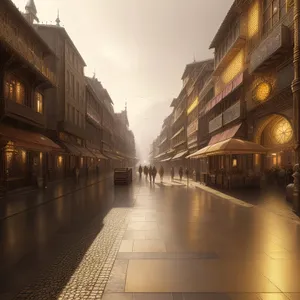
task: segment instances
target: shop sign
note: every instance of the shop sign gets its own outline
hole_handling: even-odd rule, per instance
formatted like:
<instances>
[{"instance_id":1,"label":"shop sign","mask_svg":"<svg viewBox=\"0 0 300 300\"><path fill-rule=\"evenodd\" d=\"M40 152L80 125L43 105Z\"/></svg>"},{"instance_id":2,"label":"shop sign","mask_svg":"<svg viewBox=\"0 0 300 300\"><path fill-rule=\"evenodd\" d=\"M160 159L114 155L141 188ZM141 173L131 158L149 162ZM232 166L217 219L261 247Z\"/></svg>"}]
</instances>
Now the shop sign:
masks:
<instances>
[{"instance_id":1,"label":"shop sign","mask_svg":"<svg viewBox=\"0 0 300 300\"><path fill-rule=\"evenodd\" d=\"M240 101L239 101L233 105L226 110L223 114L223 125L225 125L235 120L240 117L241 113L241 108Z\"/></svg>"},{"instance_id":2,"label":"shop sign","mask_svg":"<svg viewBox=\"0 0 300 300\"><path fill-rule=\"evenodd\" d=\"M210 133L222 127L222 114L221 114L209 122L209 133Z\"/></svg>"},{"instance_id":3,"label":"shop sign","mask_svg":"<svg viewBox=\"0 0 300 300\"><path fill-rule=\"evenodd\" d=\"M198 131L198 119L195 120L188 126L187 131L187 136L189 136L195 132Z\"/></svg>"}]
</instances>

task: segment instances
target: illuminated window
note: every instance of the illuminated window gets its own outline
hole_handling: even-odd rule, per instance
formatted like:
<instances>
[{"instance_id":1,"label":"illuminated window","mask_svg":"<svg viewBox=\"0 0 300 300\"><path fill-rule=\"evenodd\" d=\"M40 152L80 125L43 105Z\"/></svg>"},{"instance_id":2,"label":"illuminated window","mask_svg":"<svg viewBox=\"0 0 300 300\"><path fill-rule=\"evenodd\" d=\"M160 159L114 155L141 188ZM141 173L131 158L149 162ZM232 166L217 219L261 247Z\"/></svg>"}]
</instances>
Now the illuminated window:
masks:
<instances>
[{"instance_id":1,"label":"illuminated window","mask_svg":"<svg viewBox=\"0 0 300 300\"><path fill-rule=\"evenodd\" d=\"M189 115L197 106L199 102L199 100L197 96L196 98L192 104L190 106L187 111L187 115Z\"/></svg>"},{"instance_id":2,"label":"illuminated window","mask_svg":"<svg viewBox=\"0 0 300 300\"><path fill-rule=\"evenodd\" d=\"M58 156L57 159L57 166L58 168L62 167L63 163L63 157L62 156Z\"/></svg>"},{"instance_id":3,"label":"illuminated window","mask_svg":"<svg viewBox=\"0 0 300 300\"><path fill-rule=\"evenodd\" d=\"M290 142L292 138L293 134L293 130L290 124L286 119L283 119L276 123L273 129L273 136L275 141L279 144L284 144Z\"/></svg>"},{"instance_id":4,"label":"illuminated window","mask_svg":"<svg viewBox=\"0 0 300 300\"><path fill-rule=\"evenodd\" d=\"M259 6L258 2L255 2L253 6L250 9L248 15L248 37L250 38L254 36L258 33L259 27Z\"/></svg>"},{"instance_id":5,"label":"illuminated window","mask_svg":"<svg viewBox=\"0 0 300 300\"><path fill-rule=\"evenodd\" d=\"M228 83L232 80L242 71L244 62L244 52L242 49L232 60L222 74L222 79L223 83L227 84Z\"/></svg>"},{"instance_id":6,"label":"illuminated window","mask_svg":"<svg viewBox=\"0 0 300 300\"><path fill-rule=\"evenodd\" d=\"M24 85L13 76L8 76L6 81L5 84L5 98L12 101L16 102L20 104L24 104L25 100L25 89Z\"/></svg>"},{"instance_id":7,"label":"illuminated window","mask_svg":"<svg viewBox=\"0 0 300 300\"><path fill-rule=\"evenodd\" d=\"M35 94L36 110L37 112L42 114L43 112L43 95L41 93L37 92Z\"/></svg>"},{"instance_id":8,"label":"illuminated window","mask_svg":"<svg viewBox=\"0 0 300 300\"><path fill-rule=\"evenodd\" d=\"M271 92L271 84L270 84L266 82L262 82L256 87L255 92L255 99L260 102L266 101L269 96L270 96Z\"/></svg>"},{"instance_id":9,"label":"illuminated window","mask_svg":"<svg viewBox=\"0 0 300 300\"><path fill-rule=\"evenodd\" d=\"M287 9L286 0L264 0L263 3L263 32L266 33L276 25L281 18L286 14Z\"/></svg>"}]
</instances>

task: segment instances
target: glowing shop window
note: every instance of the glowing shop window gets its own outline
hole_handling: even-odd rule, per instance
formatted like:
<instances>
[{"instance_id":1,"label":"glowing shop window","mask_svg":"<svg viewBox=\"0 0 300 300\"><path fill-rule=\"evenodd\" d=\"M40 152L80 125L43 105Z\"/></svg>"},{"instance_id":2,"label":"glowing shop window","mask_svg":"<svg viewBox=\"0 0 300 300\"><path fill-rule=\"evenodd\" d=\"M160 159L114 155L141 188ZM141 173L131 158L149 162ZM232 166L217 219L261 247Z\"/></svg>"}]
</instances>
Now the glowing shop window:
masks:
<instances>
[{"instance_id":1,"label":"glowing shop window","mask_svg":"<svg viewBox=\"0 0 300 300\"><path fill-rule=\"evenodd\" d=\"M62 167L63 161L63 157L62 156L58 156L57 159L57 167Z\"/></svg>"},{"instance_id":2,"label":"glowing shop window","mask_svg":"<svg viewBox=\"0 0 300 300\"><path fill-rule=\"evenodd\" d=\"M279 144L284 144L289 142L292 138L293 134L293 130L290 124L286 119L283 119L276 124L275 125L273 131L273 136L275 141Z\"/></svg>"},{"instance_id":3,"label":"glowing shop window","mask_svg":"<svg viewBox=\"0 0 300 300\"><path fill-rule=\"evenodd\" d=\"M259 27L259 6L258 2L255 2L253 6L250 9L248 13L248 37L250 38L254 36L258 33Z\"/></svg>"},{"instance_id":4,"label":"glowing shop window","mask_svg":"<svg viewBox=\"0 0 300 300\"><path fill-rule=\"evenodd\" d=\"M271 92L271 86L270 84L266 82L263 82L259 84L256 89L255 96L256 100L262 102L266 100L270 96Z\"/></svg>"},{"instance_id":5,"label":"glowing shop window","mask_svg":"<svg viewBox=\"0 0 300 300\"><path fill-rule=\"evenodd\" d=\"M36 93L35 95L36 99L36 108L37 112L42 114L43 112L43 98L42 94L41 94L37 92Z\"/></svg>"},{"instance_id":6,"label":"glowing shop window","mask_svg":"<svg viewBox=\"0 0 300 300\"><path fill-rule=\"evenodd\" d=\"M242 71L244 62L244 52L242 49L232 60L222 74L222 80L224 84L226 84L230 82L232 80Z\"/></svg>"}]
</instances>

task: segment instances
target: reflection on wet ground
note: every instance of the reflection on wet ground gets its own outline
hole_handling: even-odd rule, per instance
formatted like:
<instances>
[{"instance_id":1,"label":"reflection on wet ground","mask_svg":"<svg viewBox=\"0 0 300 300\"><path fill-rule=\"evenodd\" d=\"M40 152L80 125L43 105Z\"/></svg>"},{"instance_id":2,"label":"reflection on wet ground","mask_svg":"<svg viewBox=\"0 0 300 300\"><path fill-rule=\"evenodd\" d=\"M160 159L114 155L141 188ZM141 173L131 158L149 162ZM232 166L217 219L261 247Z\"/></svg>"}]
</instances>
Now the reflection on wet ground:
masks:
<instances>
[{"instance_id":1,"label":"reflection on wet ground","mask_svg":"<svg viewBox=\"0 0 300 300\"><path fill-rule=\"evenodd\" d=\"M1 254L0 279L0 299L10 299L21 290L30 285L22 295L22 299L100 299L105 286L104 299L242 299L300 299L300 226L289 219L254 207L241 205L194 187L186 187L184 183L170 182L151 184L144 179L138 180L131 186L113 187L111 180L105 181L4 220L0 222ZM39 290L39 294L33 294L32 290ZM110 275L114 260L114 266Z\"/></svg>"}]
</instances>

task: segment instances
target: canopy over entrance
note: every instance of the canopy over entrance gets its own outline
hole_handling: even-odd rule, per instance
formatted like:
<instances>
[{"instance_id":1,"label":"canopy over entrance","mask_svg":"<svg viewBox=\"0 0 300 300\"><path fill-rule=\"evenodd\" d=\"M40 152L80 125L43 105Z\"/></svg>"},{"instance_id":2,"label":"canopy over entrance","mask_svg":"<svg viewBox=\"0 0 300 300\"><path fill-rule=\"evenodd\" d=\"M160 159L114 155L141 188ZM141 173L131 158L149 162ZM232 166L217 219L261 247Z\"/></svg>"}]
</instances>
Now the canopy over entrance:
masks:
<instances>
[{"instance_id":1,"label":"canopy over entrance","mask_svg":"<svg viewBox=\"0 0 300 300\"><path fill-rule=\"evenodd\" d=\"M231 138L226 140L207 147L203 148L189 156L187 157L190 158L198 158L208 156L220 155L241 154L262 154L267 153L268 149L258 144L248 141L246 141L238 139Z\"/></svg>"}]
</instances>

